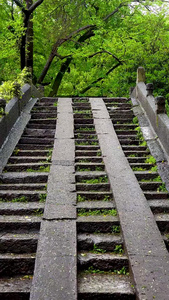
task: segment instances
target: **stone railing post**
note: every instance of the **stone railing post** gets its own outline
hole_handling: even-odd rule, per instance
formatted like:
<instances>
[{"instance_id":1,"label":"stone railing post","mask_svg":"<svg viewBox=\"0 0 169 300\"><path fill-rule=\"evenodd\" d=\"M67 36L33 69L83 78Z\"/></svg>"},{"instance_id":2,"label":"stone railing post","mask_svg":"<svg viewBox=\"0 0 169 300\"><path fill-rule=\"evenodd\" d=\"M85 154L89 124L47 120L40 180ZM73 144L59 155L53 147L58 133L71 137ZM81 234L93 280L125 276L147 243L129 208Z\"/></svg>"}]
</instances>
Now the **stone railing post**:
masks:
<instances>
[{"instance_id":1,"label":"stone railing post","mask_svg":"<svg viewBox=\"0 0 169 300\"><path fill-rule=\"evenodd\" d=\"M136 83L143 82L145 82L145 69L142 67L138 67L137 72L137 79Z\"/></svg>"},{"instance_id":2,"label":"stone railing post","mask_svg":"<svg viewBox=\"0 0 169 300\"><path fill-rule=\"evenodd\" d=\"M154 87L152 83L150 83L146 84L147 97L148 96L153 96L153 93Z\"/></svg>"},{"instance_id":3,"label":"stone railing post","mask_svg":"<svg viewBox=\"0 0 169 300\"><path fill-rule=\"evenodd\" d=\"M4 114L5 116L5 114L6 100L2 99L0 99L0 108L2 108L2 114Z\"/></svg>"},{"instance_id":4,"label":"stone railing post","mask_svg":"<svg viewBox=\"0 0 169 300\"><path fill-rule=\"evenodd\" d=\"M157 96L155 99L156 107L157 105L156 113L158 114L162 113L166 113L165 106L165 98L162 96Z\"/></svg>"}]
</instances>

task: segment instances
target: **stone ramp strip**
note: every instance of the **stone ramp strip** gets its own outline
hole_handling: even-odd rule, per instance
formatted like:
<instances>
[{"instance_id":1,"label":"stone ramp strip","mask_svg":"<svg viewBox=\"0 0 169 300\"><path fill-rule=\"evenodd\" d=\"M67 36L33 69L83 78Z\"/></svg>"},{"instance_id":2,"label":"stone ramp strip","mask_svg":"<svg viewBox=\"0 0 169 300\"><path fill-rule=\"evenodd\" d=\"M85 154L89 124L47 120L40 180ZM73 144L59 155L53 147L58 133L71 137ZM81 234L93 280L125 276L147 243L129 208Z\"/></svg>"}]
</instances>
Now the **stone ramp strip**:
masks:
<instances>
[{"instance_id":1,"label":"stone ramp strip","mask_svg":"<svg viewBox=\"0 0 169 300\"><path fill-rule=\"evenodd\" d=\"M91 98L90 101L93 112L96 131L98 135L101 149L109 179L113 192L114 198L118 212L126 248L129 259L130 265L133 275L136 291L137 298L143 300L155 299L166 300L169 292L169 275L168 271L169 265L169 256L162 238L159 231L153 215L144 195L132 170L131 169L119 143L103 100ZM132 133L129 140L131 140L130 144L132 145ZM121 117L117 112L117 120ZM127 115L126 114L126 121L123 120L124 124L127 120Z\"/></svg>"},{"instance_id":2,"label":"stone ramp strip","mask_svg":"<svg viewBox=\"0 0 169 300\"><path fill-rule=\"evenodd\" d=\"M74 138L73 127L73 115L71 103L71 99L58 99L58 114L57 127L55 135L54 149L52 157L52 163L48 180L47 197L45 208L43 221L42 221L37 253L33 282L30 298L32 300L44 300L69 299L73 300L77 299L76 266L77 262L76 253L77 244L76 246L76 198L75 187L74 164L74 154L75 150L73 136Z\"/></svg>"},{"instance_id":3,"label":"stone ramp strip","mask_svg":"<svg viewBox=\"0 0 169 300\"><path fill-rule=\"evenodd\" d=\"M29 299L34 268L37 245L40 227L45 205L47 183L49 171L55 131L53 130L56 126L56 117L57 111L55 108L55 114L50 114L49 106L53 107L54 102L58 99L52 99L45 98L31 103L30 108L34 113L28 116L22 124L18 121L21 126L14 135L15 143L13 140L6 143L2 152L6 151L2 165L4 169L0 177L0 299L7 300L25 300ZM45 129L41 127L41 121L45 121ZM45 110L42 116L41 108L44 104ZM27 125L24 130L23 125ZM5 167L7 158L8 161Z\"/></svg>"},{"instance_id":4,"label":"stone ramp strip","mask_svg":"<svg viewBox=\"0 0 169 300\"><path fill-rule=\"evenodd\" d=\"M129 273L129 266L128 259L125 253L123 245L123 240L120 231L120 225L109 181L106 173L98 138L93 121L93 116L90 103L88 99L79 99L73 99L75 133L75 157L77 205L77 243L78 257L77 266L78 288L78 299L86 299L90 300L97 299L124 299L131 300L135 299L135 293L132 284L132 279Z\"/></svg>"}]
</instances>

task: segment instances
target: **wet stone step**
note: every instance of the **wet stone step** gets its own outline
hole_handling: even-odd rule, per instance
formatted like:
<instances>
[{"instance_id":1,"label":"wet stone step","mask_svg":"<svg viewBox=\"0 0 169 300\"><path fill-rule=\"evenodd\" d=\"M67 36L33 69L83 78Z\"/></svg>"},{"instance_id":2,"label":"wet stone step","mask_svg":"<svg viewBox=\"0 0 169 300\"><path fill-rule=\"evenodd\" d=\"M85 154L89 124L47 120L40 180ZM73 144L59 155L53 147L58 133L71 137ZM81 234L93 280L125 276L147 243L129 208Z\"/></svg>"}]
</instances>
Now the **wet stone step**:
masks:
<instances>
[{"instance_id":1,"label":"wet stone step","mask_svg":"<svg viewBox=\"0 0 169 300\"><path fill-rule=\"evenodd\" d=\"M78 277L78 299L81 300L131 300L135 300L135 295L134 290L132 287L132 283L130 280L129 276L120 276L113 274L88 274L84 272L81 272Z\"/></svg>"},{"instance_id":2,"label":"wet stone step","mask_svg":"<svg viewBox=\"0 0 169 300\"><path fill-rule=\"evenodd\" d=\"M35 258L35 254L12 254L14 253L8 254L2 254L1 252L0 257L0 274L1 276L5 276L22 275L24 274L25 275L33 274Z\"/></svg>"},{"instance_id":3,"label":"wet stone step","mask_svg":"<svg viewBox=\"0 0 169 300\"><path fill-rule=\"evenodd\" d=\"M33 202L34 201L38 201L46 197L46 191L40 191L40 193L35 191L17 191L13 190L3 191L0 190L0 200L3 201L12 201L16 200L23 202L29 201Z\"/></svg>"},{"instance_id":4,"label":"wet stone step","mask_svg":"<svg viewBox=\"0 0 169 300\"><path fill-rule=\"evenodd\" d=\"M130 164L133 163L135 164L136 163L142 164L145 163L146 157L132 157L128 156L127 159Z\"/></svg>"},{"instance_id":5,"label":"wet stone step","mask_svg":"<svg viewBox=\"0 0 169 300\"><path fill-rule=\"evenodd\" d=\"M80 150L84 152L87 151L96 151L100 152L100 148L99 145L75 145L75 148L77 152L78 150L80 154Z\"/></svg>"},{"instance_id":6,"label":"wet stone step","mask_svg":"<svg viewBox=\"0 0 169 300\"><path fill-rule=\"evenodd\" d=\"M114 201L108 200L103 201L99 200L101 201L95 200L96 201L89 200L85 200L87 201L79 201L77 204L77 208L79 209L84 208L90 210L107 209L109 210L117 208L115 206L115 205Z\"/></svg>"},{"instance_id":7,"label":"wet stone step","mask_svg":"<svg viewBox=\"0 0 169 300\"><path fill-rule=\"evenodd\" d=\"M19 156L20 157L15 156L11 156L8 161L8 164L15 164L30 163L46 162L47 162L48 158L47 156L45 157L46 156L38 157L39 156L31 157L27 156L29 157L24 156L26 157L22 156L23 157Z\"/></svg>"},{"instance_id":8,"label":"wet stone step","mask_svg":"<svg viewBox=\"0 0 169 300\"><path fill-rule=\"evenodd\" d=\"M155 219L159 228L160 232L163 233L169 233L169 214L167 213L163 213L165 214L155 214Z\"/></svg>"},{"instance_id":9,"label":"wet stone step","mask_svg":"<svg viewBox=\"0 0 169 300\"><path fill-rule=\"evenodd\" d=\"M132 154L133 151L140 152L138 151L144 152L145 150L146 153L149 152L148 148L145 146L139 146L131 145L133 146L129 145L123 145L122 147L123 151L126 151L130 153L130 150Z\"/></svg>"},{"instance_id":10,"label":"wet stone step","mask_svg":"<svg viewBox=\"0 0 169 300\"><path fill-rule=\"evenodd\" d=\"M40 112L42 113L37 112L36 114L35 112L31 114L31 118L32 120L37 119L50 119L48 120L53 119L55 119L57 116L57 112L55 113L44 113Z\"/></svg>"},{"instance_id":11,"label":"wet stone step","mask_svg":"<svg viewBox=\"0 0 169 300\"><path fill-rule=\"evenodd\" d=\"M81 191L77 191L77 199L81 199L88 200L93 200L91 201L97 200L110 201L108 200L112 199L112 192L108 191L108 192L103 191L105 192L100 191L98 192Z\"/></svg>"},{"instance_id":12,"label":"wet stone step","mask_svg":"<svg viewBox=\"0 0 169 300\"><path fill-rule=\"evenodd\" d=\"M90 162L95 163L101 163L103 161L101 155L100 157L92 156L85 156L85 158L81 157L76 157L75 159L75 163L86 163Z\"/></svg>"},{"instance_id":13,"label":"wet stone step","mask_svg":"<svg viewBox=\"0 0 169 300\"><path fill-rule=\"evenodd\" d=\"M89 124L93 124L93 119L92 118L86 119L88 118L75 118L74 121L75 124L87 124L85 125Z\"/></svg>"},{"instance_id":14,"label":"wet stone step","mask_svg":"<svg viewBox=\"0 0 169 300\"><path fill-rule=\"evenodd\" d=\"M136 177L138 180L138 181L145 180L150 181L148 180L153 180L153 181L160 176L159 175L157 172L151 172L151 173L148 171L134 171L134 173ZM158 179L157 180L158 182Z\"/></svg>"},{"instance_id":15,"label":"wet stone step","mask_svg":"<svg viewBox=\"0 0 169 300\"><path fill-rule=\"evenodd\" d=\"M45 144L45 145L47 144L50 148L52 144L53 146L54 140L53 138L49 138L35 137L30 137L32 136L28 137L24 136L19 140L19 145L20 143L23 144L37 144L35 145L41 144Z\"/></svg>"},{"instance_id":16,"label":"wet stone step","mask_svg":"<svg viewBox=\"0 0 169 300\"><path fill-rule=\"evenodd\" d=\"M17 215L13 216L9 215L11 216L0 216L0 232L15 232L19 230L20 234L21 232L25 232L25 230L32 231L36 231L40 229L41 217L33 216L23 216Z\"/></svg>"},{"instance_id":17,"label":"wet stone step","mask_svg":"<svg viewBox=\"0 0 169 300\"><path fill-rule=\"evenodd\" d=\"M91 184L81 183L77 183L76 186L76 190L79 191L90 191L94 190L99 191L109 191L110 189L110 185L109 183L105 183Z\"/></svg>"},{"instance_id":18,"label":"wet stone step","mask_svg":"<svg viewBox=\"0 0 169 300\"><path fill-rule=\"evenodd\" d=\"M4 170L4 171L11 172L25 171L30 172L38 171L41 172L49 172L49 170L47 169L50 165L50 163L24 163L20 164L7 164Z\"/></svg>"},{"instance_id":19,"label":"wet stone step","mask_svg":"<svg viewBox=\"0 0 169 300\"><path fill-rule=\"evenodd\" d=\"M121 103L125 103L129 100L127 98L123 97L115 97L111 98L103 98L103 100L105 103L114 102Z\"/></svg>"},{"instance_id":20,"label":"wet stone step","mask_svg":"<svg viewBox=\"0 0 169 300\"><path fill-rule=\"evenodd\" d=\"M88 216L78 217L77 220L77 232L80 233L96 233L100 232L105 233L112 233L116 227L117 229L119 225L119 220L117 216L100 216L96 215L98 216Z\"/></svg>"},{"instance_id":21,"label":"wet stone step","mask_svg":"<svg viewBox=\"0 0 169 300\"><path fill-rule=\"evenodd\" d=\"M82 233L84 234L80 234L79 233L77 242L78 244L78 250L93 250L95 246L96 248L105 250L109 252L113 252L118 244L118 246L120 245L121 247L123 243L121 235L117 234L116 235L112 234L108 234L102 233L94 234Z\"/></svg>"},{"instance_id":22,"label":"wet stone step","mask_svg":"<svg viewBox=\"0 0 169 300\"><path fill-rule=\"evenodd\" d=\"M29 123L28 125L27 123L27 128L30 129L40 129L43 130L41 129L55 130L56 126L56 124L39 124Z\"/></svg>"},{"instance_id":23,"label":"wet stone step","mask_svg":"<svg viewBox=\"0 0 169 300\"><path fill-rule=\"evenodd\" d=\"M16 254L31 253L36 253L37 247L38 238L38 234L37 233L23 234L18 234L6 233L8 234L3 234L0 238L0 253L12 253Z\"/></svg>"},{"instance_id":24,"label":"wet stone step","mask_svg":"<svg viewBox=\"0 0 169 300\"><path fill-rule=\"evenodd\" d=\"M169 213L169 203L168 199L166 202L166 199L161 199L163 200L149 200L149 202L148 202L153 213L156 214L165 213Z\"/></svg>"},{"instance_id":25,"label":"wet stone step","mask_svg":"<svg viewBox=\"0 0 169 300\"><path fill-rule=\"evenodd\" d=\"M58 120L54 119L49 119L50 118L46 119L30 119L29 123L27 124L30 125L45 125L43 126L48 125L46 126L51 125L55 125L56 127L56 121Z\"/></svg>"},{"instance_id":26,"label":"wet stone step","mask_svg":"<svg viewBox=\"0 0 169 300\"><path fill-rule=\"evenodd\" d=\"M76 163L75 166L75 170L78 171L93 171L91 170L96 171L104 171L105 167L102 163Z\"/></svg>"},{"instance_id":27,"label":"wet stone step","mask_svg":"<svg viewBox=\"0 0 169 300\"><path fill-rule=\"evenodd\" d=\"M167 192L158 192L150 191L152 192L145 191L144 194L147 200L162 199L168 199L169 201L169 193Z\"/></svg>"},{"instance_id":28,"label":"wet stone step","mask_svg":"<svg viewBox=\"0 0 169 300\"><path fill-rule=\"evenodd\" d=\"M55 133L55 130L49 129L29 129L27 128L25 129L23 134L25 135L36 136L45 138L47 137L51 138L54 137Z\"/></svg>"},{"instance_id":29,"label":"wet stone step","mask_svg":"<svg viewBox=\"0 0 169 300\"><path fill-rule=\"evenodd\" d=\"M116 270L121 270L124 266L128 271L128 260L126 256L122 255L112 254L106 253L102 254L98 254L86 252L79 252L78 255L78 266L79 270L82 270L87 269L92 266L95 269L97 269L105 271Z\"/></svg>"},{"instance_id":30,"label":"wet stone step","mask_svg":"<svg viewBox=\"0 0 169 300\"><path fill-rule=\"evenodd\" d=\"M92 157L96 157L101 155L101 154L100 150L93 150L95 151L91 150L83 150L85 151L80 150L76 150L75 155L76 153L76 158L79 157L87 157L85 156L90 157L88 156Z\"/></svg>"},{"instance_id":31,"label":"wet stone step","mask_svg":"<svg viewBox=\"0 0 169 300\"><path fill-rule=\"evenodd\" d=\"M160 188L162 183L160 182L152 181L154 182L139 182L140 186L143 191L155 191L157 192L159 188Z\"/></svg>"},{"instance_id":32,"label":"wet stone step","mask_svg":"<svg viewBox=\"0 0 169 300\"><path fill-rule=\"evenodd\" d=\"M134 131L130 130L116 130L116 134L119 136L120 135L130 135L137 136L137 132L133 130Z\"/></svg>"},{"instance_id":33,"label":"wet stone step","mask_svg":"<svg viewBox=\"0 0 169 300\"><path fill-rule=\"evenodd\" d=\"M52 146L47 144L28 144L20 143L20 141L17 145L17 149L18 148L21 150L28 150L26 151L33 150L39 150L37 151L42 150L47 150L51 149Z\"/></svg>"},{"instance_id":34,"label":"wet stone step","mask_svg":"<svg viewBox=\"0 0 169 300\"><path fill-rule=\"evenodd\" d=\"M28 157L26 158L31 157L43 157L44 159L44 155L46 157L48 157L49 153L49 150L25 150L17 149L17 150L13 152L12 156L18 155L16 156L19 157L17 156L22 157Z\"/></svg>"},{"instance_id":35,"label":"wet stone step","mask_svg":"<svg viewBox=\"0 0 169 300\"><path fill-rule=\"evenodd\" d=\"M3 190L26 190L35 191L39 191L43 190L42 191L46 190L46 184L42 184L36 183L38 184L34 183L30 184L31 183L27 184L19 184L15 183L17 184L0 184L0 188L1 192Z\"/></svg>"},{"instance_id":36,"label":"wet stone step","mask_svg":"<svg viewBox=\"0 0 169 300\"><path fill-rule=\"evenodd\" d=\"M1 278L0 283L0 299L5 300L29 300L31 284L32 284L32 276L26 275L27 276L21 275L20 276L16 276L12 278L7 277L3 278Z\"/></svg>"},{"instance_id":37,"label":"wet stone step","mask_svg":"<svg viewBox=\"0 0 169 300\"><path fill-rule=\"evenodd\" d=\"M10 172L8 173L3 173L1 178L0 180L0 184L15 184L37 183L35 184L40 183L46 184L48 179L48 173L44 172L46 173L32 172L33 173L24 172L26 173L22 172L23 173L17 172Z\"/></svg>"},{"instance_id":38,"label":"wet stone step","mask_svg":"<svg viewBox=\"0 0 169 300\"><path fill-rule=\"evenodd\" d=\"M1 202L0 205L0 215L24 215L29 216L27 215L39 216L43 216L44 207L44 203L30 202L29 203L23 202L24 203L20 202L15 201L17 202Z\"/></svg>"}]
</instances>

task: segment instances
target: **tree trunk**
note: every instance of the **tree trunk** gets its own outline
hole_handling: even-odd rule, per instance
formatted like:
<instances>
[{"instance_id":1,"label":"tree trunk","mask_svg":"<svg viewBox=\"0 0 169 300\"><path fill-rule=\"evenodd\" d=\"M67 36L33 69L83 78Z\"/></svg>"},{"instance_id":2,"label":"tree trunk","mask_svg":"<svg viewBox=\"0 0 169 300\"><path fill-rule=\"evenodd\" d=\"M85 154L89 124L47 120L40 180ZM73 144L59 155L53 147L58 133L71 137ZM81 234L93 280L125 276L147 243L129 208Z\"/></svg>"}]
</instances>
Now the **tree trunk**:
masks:
<instances>
[{"instance_id":1,"label":"tree trunk","mask_svg":"<svg viewBox=\"0 0 169 300\"><path fill-rule=\"evenodd\" d=\"M58 90L59 88L64 75L67 70L72 59L72 57L68 57L70 58L67 58L66 62L65 62L62 64L60 69L55 79L52 87L52 91L50 92L49 97L53 97L53 96L57 95Z\"/></svg>"},{"instance_id":2,"label":"tree trunk","mask_svg":"<svg viewBox=\"0 0 169 300\"><path fill-rule=\"evenodd\" d=\"M27 29L26 34L26 60L25 64L27 68L28 67L32 73L33 75L33 15L32 13L30 17L29 17ZM27 4L27 5L28 10L33 3L33 0L26 0Z\"/></svg>"}]
</instances>

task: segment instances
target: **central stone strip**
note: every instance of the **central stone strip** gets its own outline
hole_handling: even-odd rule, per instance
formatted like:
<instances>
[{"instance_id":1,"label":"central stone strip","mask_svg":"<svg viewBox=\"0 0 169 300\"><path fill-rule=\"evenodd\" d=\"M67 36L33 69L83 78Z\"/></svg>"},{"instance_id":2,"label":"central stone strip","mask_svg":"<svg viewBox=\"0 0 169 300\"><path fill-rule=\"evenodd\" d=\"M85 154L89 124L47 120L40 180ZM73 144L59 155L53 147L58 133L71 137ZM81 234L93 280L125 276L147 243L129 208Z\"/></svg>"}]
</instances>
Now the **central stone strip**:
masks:
<instances>
[{"instance_id":1,"label":"central stone strip","mask_svg":"<svg viewBox=\"0 0 169 300\"><path fill-rule=\"evenodd\" d=\"M113 127L103 100L99 98L91 98L90 101L92 107L96 131L98 135L101 149L107 173L110 181L120 220L122 230L133 276L136 287L137 298L140 300L156 299L165 300L169 292L169 256L152 213L135 176L129 165L121 147Z\"/></svg>"},{"instance_id":2,"label":"central stone strip","mask_svg":"<svg viewBox=\"0 0 169 300\"><path fill-rule=\"evenodd\" d=\"M58 116L54 147L52 158L52 163L48 181L47 194L47 198L45 206L44 217L41 226L40 237L38 245L33 282L30 299L33 300L47 300L66 299L77 300L77 291L76 248L77 250L76 241L76 204L74 158L75 158L74 132L72 104L71 99L63 98L58 98Z\"/></svg>"}]
</instances>

